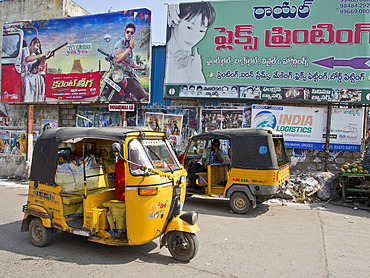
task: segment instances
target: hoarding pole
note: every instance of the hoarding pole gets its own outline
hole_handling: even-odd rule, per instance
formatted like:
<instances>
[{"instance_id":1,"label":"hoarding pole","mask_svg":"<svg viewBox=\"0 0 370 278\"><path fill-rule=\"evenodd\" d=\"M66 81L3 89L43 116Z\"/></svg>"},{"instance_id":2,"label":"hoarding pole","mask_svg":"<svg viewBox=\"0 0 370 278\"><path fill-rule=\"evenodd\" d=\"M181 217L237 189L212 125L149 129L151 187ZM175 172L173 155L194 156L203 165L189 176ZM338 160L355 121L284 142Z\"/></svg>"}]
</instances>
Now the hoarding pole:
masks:
<instances>
[{"instance_id":1,"label":"hoarding pole","mask_svg":"<svg viewBox=\"0 0 370 278\"><path fill-rule=\"evenodd\" d=\"M26 163L27 177L29 177L30 173L32 156L33 148L33 119L34 109L34 105L28 105L27 122L27 144Z\"/></svg>"},{"instance_id":2,"label":"hoarding pole","mask_svg":"<svg viewBox=\"0 0 370 278\"><path fill-rule=\"evenodd\" d=\"M195 124L196 131L198 134L200 127L200 111L199 98L197 101L196 107Z\"/></svg>"},{"instance_id":3,"label":"hoarding pole","mask_svg":"<svg viewBox=\"0 0 370 278\"><path fill-rule=\"evenodd\" d=\"M366 140L368 136L368 130L367 132L368 126L367 120L368 116L368 112L369 110L368 106L365 106L364 112L363 125L362 141L361 152L361 157L363 157L366 147Z\"/></svg>"},{"instance_id":4,"label":"hoarding pole","mask_svg":"<svg viewBox=\"0 0 370 278\"><path fill-rule=\"evenodd\" d=\"M127 126L127 124L126 111L121 111L122 121L122 126L125 127Z\"/></svg>"},{"instance_id":5,"label":"hoarding pole","mask_svg":"<svg viewBox=\"0 0 370 278\"><path fill-rule=\"evenodd\" d=\"M325 160L324 171L328 172L328 168L329 150L330 139L331 121L332 107L330 103L328 105L327 118L326 133L326 137L325 154Z\"/></svg>"}]
</instances>

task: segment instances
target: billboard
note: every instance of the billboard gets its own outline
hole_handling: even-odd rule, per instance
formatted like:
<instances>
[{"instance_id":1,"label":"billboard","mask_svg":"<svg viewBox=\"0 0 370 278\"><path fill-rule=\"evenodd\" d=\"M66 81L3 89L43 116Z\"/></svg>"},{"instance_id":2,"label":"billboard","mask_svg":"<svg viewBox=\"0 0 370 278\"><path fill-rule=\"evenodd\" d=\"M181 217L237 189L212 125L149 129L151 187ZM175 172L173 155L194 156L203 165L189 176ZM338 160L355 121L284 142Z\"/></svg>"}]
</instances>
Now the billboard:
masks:
<instances>
[{"instance_id":1,"label":"billboard","mask_svg":"<svg viewBox=\"0 0 370 278\"><path fill-rule=\"evenodd\" d=\"M1 102L26 103L101 102L136 102L147 103L151 100L149 96L150 74L151 32L151 12L147 9L136 9L103 14L75 17L34 21L23 21L4 24L3 29L1 95Z\"/></svg>"},{"instance_id":2,"label":"billboard","mask_svg":"<svg viewBox=\"0 0 370 278\"><path fill-rule=\"evenodd\" d=\"M327 108L313 107L304 107L284 106L252 105L252 118L251 123L252 127L270 127L278 131L283 132L287 148L325 150L326 140L327 112ZM333 108L332 112L329 150L334 151L353 151L357 152L361 151L363 119L363 112L362 108Z\"/></svg>"},{"instance_id":3,"label":"billboard","mask_svg":"<svg viewBox=\"0 0 370 278\"><path fill-rule=\"evenodd\" d=\"M168 98L241 99L246 100L251 99L326 102L355 102L370 103L370 71L368 50L370 42L370 7L368 1L352 0L344 1L292 0L288 1L278 0L263 0L259 1L227 1L169 4L168 9L167 41L165 89L164 96ZM340 94L348 94L346 98L340 98Z\"/></svg>"}]
</instances>

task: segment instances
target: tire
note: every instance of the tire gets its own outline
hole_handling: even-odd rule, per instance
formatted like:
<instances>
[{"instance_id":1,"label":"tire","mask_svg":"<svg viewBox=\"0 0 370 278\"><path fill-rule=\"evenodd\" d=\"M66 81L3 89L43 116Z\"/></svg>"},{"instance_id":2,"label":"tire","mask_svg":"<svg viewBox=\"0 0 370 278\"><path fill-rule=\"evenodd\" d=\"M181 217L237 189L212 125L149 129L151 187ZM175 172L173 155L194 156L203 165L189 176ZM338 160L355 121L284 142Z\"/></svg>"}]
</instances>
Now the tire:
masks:
<instances>
[{"instance_id":1,"label":"tire","mask_svg":"<svg viewBox=\"0 0 370 278\"><path fill-rule=\"evenodd\" d=\"M230 206L232 210L236 213L241 214L245 214L249 212L252 208L252 203L249 199L245 193L241 192L235 192L231 195L230 202Z\"/></svg>"},{"instance_id":2,"label":"tire","mask_svg":"<svg viewBox=\"0 0 370 278\"><path fill-rule=\"evenodd\" d=\"M45 228L42 223L42 221L38 218L33 218L30 223L29 228L29 234L30 240L32 244L38 247L43 247L50 243L51 237L51 229Z\"/></svg>"},{"instance_id":3,"label":"tire","mask_svg":"<svg viewBox=\"0 0 370 278\"><path fill-rule=\"evenodd\" d=\"M198 251L199 245L197 238L195 234L175 231L168 233L167 240L167 244L169 251L173 257L175 259L182 262L187 262L194 258Z\"/></svg>"}]
</instances>

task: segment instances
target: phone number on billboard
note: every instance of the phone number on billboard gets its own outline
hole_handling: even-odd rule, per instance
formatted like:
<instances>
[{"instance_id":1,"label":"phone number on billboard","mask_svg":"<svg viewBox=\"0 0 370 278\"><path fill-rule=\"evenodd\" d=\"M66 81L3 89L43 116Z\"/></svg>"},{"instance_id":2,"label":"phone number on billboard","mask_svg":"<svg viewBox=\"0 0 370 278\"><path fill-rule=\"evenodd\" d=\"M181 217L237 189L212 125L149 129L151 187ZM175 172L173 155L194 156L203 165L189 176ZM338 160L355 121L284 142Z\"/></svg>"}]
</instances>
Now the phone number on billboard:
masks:
<instances>
[{"instance_id":1,"label":"phone number on billboard","mask_svg":"<svg viewBox=\"0 0 370 278\"><path fill-rule=\"evenodd\" d=\"M358 14L356 13L362 14L366 14L370 13L370 9L340 9L340 14Z\"/></svg>"}]
</instances>

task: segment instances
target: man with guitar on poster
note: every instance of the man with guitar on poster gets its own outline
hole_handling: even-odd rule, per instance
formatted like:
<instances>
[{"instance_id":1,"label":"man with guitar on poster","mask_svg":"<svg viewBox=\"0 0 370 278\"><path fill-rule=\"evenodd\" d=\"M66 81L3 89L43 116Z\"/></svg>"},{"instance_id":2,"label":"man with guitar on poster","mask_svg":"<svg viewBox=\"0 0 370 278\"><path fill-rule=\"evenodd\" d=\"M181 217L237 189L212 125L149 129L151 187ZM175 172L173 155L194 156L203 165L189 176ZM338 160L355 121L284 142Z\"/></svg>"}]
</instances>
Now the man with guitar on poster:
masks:
<instances>
[{"instance_id":1,"label":"man with guitar on poster","mask_svg":"<svg viewBox=\"0 0 370 278\"><path fill-rule=\"evenodd\" d=\"M65 43L52 51L45 52L47 53L42 53L41 45L41 41L38 37L34 37L31 41L29 45L22 48L22 77L21 96L21 100L25 102L44 102L45 98L45 86L44 79L41 73L47 59L54 57L55 52L69 43Z\"/></svg>"}]
</instances>

